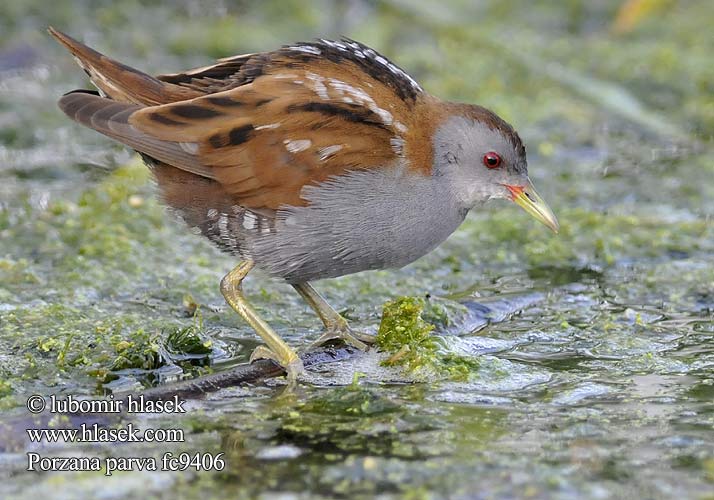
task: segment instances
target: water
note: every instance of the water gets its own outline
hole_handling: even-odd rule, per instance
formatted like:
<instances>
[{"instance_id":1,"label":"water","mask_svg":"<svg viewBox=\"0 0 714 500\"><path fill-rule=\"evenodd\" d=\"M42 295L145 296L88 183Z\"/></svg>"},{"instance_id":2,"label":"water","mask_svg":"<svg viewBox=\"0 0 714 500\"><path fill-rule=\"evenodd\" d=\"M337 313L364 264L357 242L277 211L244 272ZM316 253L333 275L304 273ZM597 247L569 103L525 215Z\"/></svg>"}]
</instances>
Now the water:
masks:
<instances>
[{"instance_id":1,"label":"water","mask_svg":"<svg viewBox=\"0 0 714 500\"><path fill-rule=\"evenodd\" d=\"M206 63L210 58L273 47L295 40L342 33L378 46L415 75L434 94L488 105L515 125L527 144L532 178L561 221L562 233L554 237L506 202L487 205L436 251L403 270L365 273L316 285L360 329L376 329L383 302L398 295L430 295L485 303L518 297L538 297L498 322L464 324L445 339L449 350L480 362L466 380L418 380L396 368L383 368L376 352L323 366L292 395L280 397L281 381L229 388L188 402L186 415L135 415L130 421L142 428L179 428L185 430L185 443L27 445L20 425L0 456L3 498L49 495L62 499L100 495L107 498L255 496L463 498L710 498L714 493L714 182L711 42L707 36L714 13L706 1L651 14L622 36L609 32L620 3L533 5L527 11L506 3L450 4L430 15L423 4L340 2L290 5L294 16L284 16L284 4L183 3L173 7L105 4L25 2L4 6L0 45L0 416L0 426L27 422L23 404L30 393L90 395L208 372L204 362L118 373L111 366L132 345L142 349L195 322L192 303L200 304L202 333L214 341L208 363L221 370L246 360L258 341L249 328L223 305L217 282L235 264L172 220L156 202L145 171L125 150L66 120L53 104L59 94L85 84L80 70L40 30L51 23L140 68L169 71ZM165 453L225 453L223 472L26 473L28 448L47 456L160 457ZM291 345L304 346L319 335L319 323L288 287L255 273L245 287L252 301Z\"/></svg>"}]
</instances>

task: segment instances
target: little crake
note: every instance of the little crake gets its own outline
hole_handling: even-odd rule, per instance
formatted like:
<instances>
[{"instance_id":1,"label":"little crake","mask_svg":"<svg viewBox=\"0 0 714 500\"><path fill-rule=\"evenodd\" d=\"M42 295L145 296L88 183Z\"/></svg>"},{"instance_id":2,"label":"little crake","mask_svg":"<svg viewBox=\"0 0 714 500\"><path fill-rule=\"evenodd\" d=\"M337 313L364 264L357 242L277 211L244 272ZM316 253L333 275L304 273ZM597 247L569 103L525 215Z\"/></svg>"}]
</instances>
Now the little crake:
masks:
<instances>
[{"instance_id":1,"label":"little crake","mask_svg":"<svg viewBox=\"0 0 714 500\"><path fill-rule=\"evenodd\" d=\"M138 151L156 177L162 200L191 226L242 262L221 281L221 290L227 302L254 328L267 344L256 349L251 358L270 358L284 367L293 381L303 369L299 356L266 324L243 296L241 282L254 266L290 283L320 317L327 331L317 342L339 339L364 350L370 337L351 330L346 322L308 282L368 270L405 266L435 248L461 224L469 210L492 198L508 198L556 232L558 228L556 218L534 189L528 177L525 148L514 128L490 111L480 106L443 101L425 92L414 79L376 51L351 40L298 43L274 51L225 58L212 65L179 73L153 77L115 61L50 27L50 33L73 54L99 91L77 90L62 96L58 105L70 118Z\"/></svg>"}]
</instances>

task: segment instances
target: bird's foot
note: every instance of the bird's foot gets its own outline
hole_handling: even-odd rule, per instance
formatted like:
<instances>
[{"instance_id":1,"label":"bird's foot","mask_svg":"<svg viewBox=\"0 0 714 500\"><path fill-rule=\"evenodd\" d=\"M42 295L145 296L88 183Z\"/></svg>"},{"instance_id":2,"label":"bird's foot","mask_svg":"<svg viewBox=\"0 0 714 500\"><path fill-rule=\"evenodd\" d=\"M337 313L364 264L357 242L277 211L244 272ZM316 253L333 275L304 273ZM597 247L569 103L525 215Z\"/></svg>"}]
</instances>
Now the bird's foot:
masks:
<instances>
[{"instance_id":1,"label":"bird's foot","mask_svg":"<svg viewBox=\"0 0 714 500\"><path fill-rule=\"evenodd\" d=\"M311 348L319 347L331 341L340 340L346 344L362 351L367 351L371 345L375 343L375 336L370 334L365 333L352 330L346 320L342 321L328 326L326 330L311 346Z\"/></svg>"},{"instance_id":2,"label":"bird's foot","mask_svg":"<svg viewBox=\"0 0 714 500\"><path fill-rule=\"evenodd\" d=\"M251 354L250 359L251 363L260 359L268 359L273 361L283 368L286 372L288 387L295 387L299 379L304 377L306 373L302 361L295 351L291 349L282 355L276 353L267 347L262 345L257 347Z\"/></svg>"}]
</instances>

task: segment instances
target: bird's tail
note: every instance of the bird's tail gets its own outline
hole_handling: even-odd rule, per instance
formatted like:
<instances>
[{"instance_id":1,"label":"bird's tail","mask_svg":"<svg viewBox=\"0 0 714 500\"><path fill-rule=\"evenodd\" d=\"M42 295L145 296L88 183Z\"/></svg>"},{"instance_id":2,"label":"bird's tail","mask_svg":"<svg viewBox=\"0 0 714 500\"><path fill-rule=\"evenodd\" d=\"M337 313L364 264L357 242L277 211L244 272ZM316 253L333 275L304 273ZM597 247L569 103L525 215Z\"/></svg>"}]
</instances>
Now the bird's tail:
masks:
<instances>
[{"instance_id":1,"label":"bird's tail","mask_svg":"<svg viewBox=\"0 0 714 500\"><path fill-rule=\"evenodd\" d=\"M195 97L191 91L180 86L162 81L112 59L100 53L67 35L49 26L48 31L57 41L68 49L88 75L95 86L106 96L117 101L148 106L164 104Z\"/></svg>"}]
</instances>

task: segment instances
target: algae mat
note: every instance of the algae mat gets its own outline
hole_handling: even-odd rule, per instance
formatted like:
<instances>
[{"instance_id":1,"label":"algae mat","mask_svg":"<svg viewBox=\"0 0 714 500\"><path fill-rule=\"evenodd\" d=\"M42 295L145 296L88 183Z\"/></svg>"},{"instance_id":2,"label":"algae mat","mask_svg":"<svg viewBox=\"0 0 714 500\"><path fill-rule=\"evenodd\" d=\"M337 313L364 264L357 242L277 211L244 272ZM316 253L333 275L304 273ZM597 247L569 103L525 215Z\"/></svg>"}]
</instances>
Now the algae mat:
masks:
<instances>
[{"instance_id":1,"label":"algae mat","mask_svg":"<svg viewBox=\"0 0 714 500\"><path fill-rule=\"evenodd\" d=\"M42 2L31 0L0 5L0 427L30 416L23 408L31 394L94 398L226 371L245 361L258 341L250 329L224 307L217 284L234 262L185 230L157 204L147 171L128 152L69 122L54 105L58 95L87 84L78 68L43 32L50 23L139 68L163 73L205 64L212 58L276 47L292 41L343 34L372 45L406 68L433 94L488 106L514 124L527 144L532 178L561 220L562 232L555 238L507 203L493 203L470 215L463 227L436 251L404 269L360 274L316 285L361 329L377 331L384 304L400 296L431 297L428 303L513 304L510 299L538 294L539 299L511 317L509 308L489 310L499 321L469 323L460 306L430 309L391 324L415 329L418 355L437 356L433 371L381 365L387 354L325 364L291 397L279 397L279 380L229 388L184 403L183 412L138 413L129 421L139 429L181 429L181 442L85 443L27 446L20 428L16 448L8 438L0 455L0 496L143 498L183 497L398 498L714 498L714 76L711 2L606 1L602 2L320 2ZM256 273L246 285L251 300L291 344L304 347L319 334L319 323L287 287ZM107 458L160 458L166 455L225 461L221 471L140 471L139 460L107 476ZM99 457L103 469L95 472L27 472L28 452L47 457ZM423 322L436 324L448 333L432 345ZM406 314L422 302L396 304Z\"/></svg>"}]
</instances>

